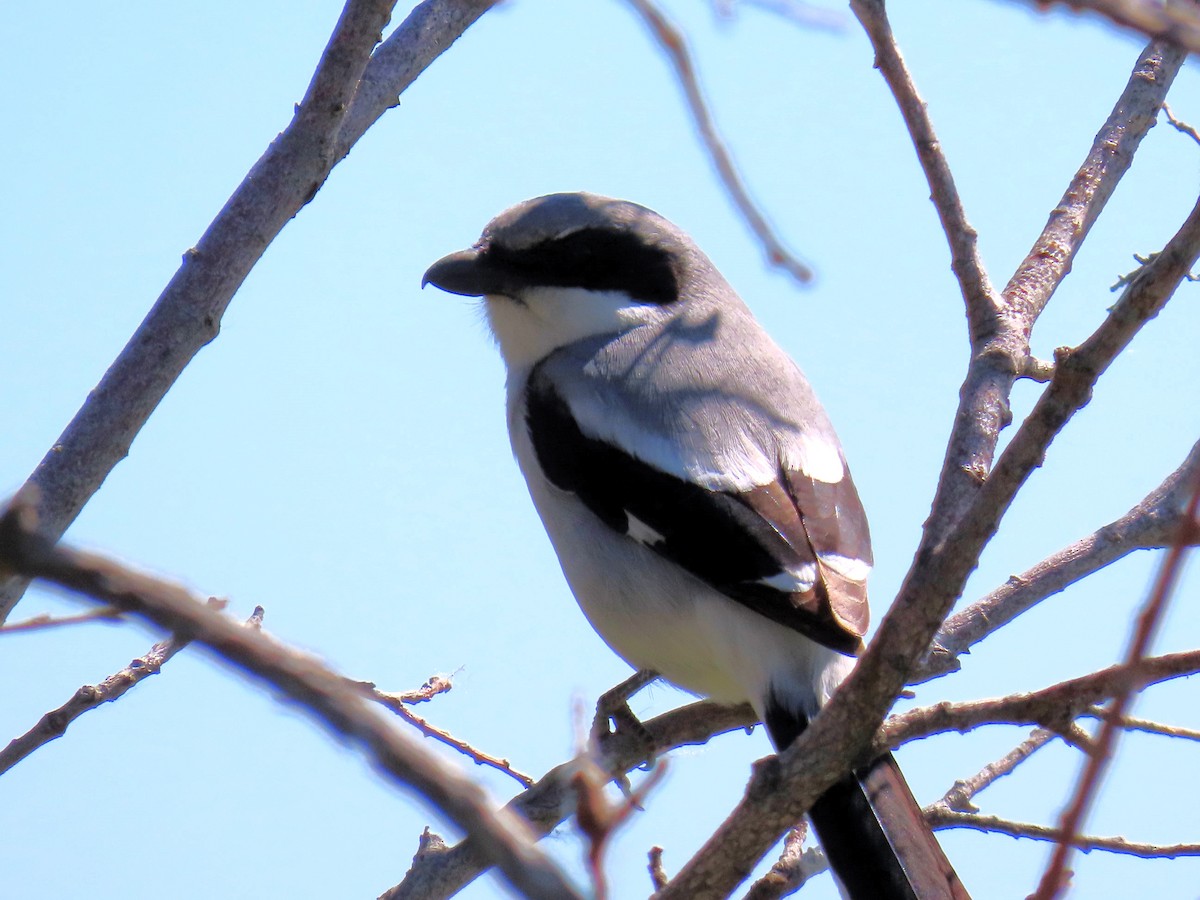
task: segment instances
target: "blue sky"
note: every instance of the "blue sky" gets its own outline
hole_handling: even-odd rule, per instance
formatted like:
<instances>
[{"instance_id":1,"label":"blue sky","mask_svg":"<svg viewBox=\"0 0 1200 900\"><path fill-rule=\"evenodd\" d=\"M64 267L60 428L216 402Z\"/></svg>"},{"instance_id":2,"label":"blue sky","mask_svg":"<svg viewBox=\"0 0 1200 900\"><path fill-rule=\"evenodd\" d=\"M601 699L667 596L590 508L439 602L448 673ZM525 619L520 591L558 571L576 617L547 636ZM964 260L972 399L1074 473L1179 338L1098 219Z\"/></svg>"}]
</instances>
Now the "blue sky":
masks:
<instances>
[{"instance_id":1,"label":"blue sky","mask_svg":"<svg viewBox=\"0 0 1200 900\"><path fill-rule=\"evenodd\" d=\"M967 351L962 307L939 226L904 128L854 21L839 32L805 30L750 7L724 21L704 3L675 0L666 7L690 37L713 111L754 194L786 240L819 274L808 290L770 268L713 177L667 66L624 3L516 0L488 14L403 96L268 250L230 306L219 338L194 360L68 537L229 600L237 616L263 604L266 628L353 675L402 691L437 673L455 673L455 689L419 712L534 776L571 755L580 722L575 711L629 672L589 629L570 597L510 456L503 421L503 372L474 302L418 288L428 263L471 242L494 213L527 196L582 188L651 205L691 233L813 380L840 433L873 524L877 565L872 587L876 620L907 569L938 471ZM14 491L58 435L242 176L292 114L340 9L327 2L186 5L131 3L61 9L29 4L10 10L0 58L10 136L0 147L6 182L0 222L0 416L0 493ZM374 896L401 878L424 825L452 833L421 803L382 785L364 764L290 707L243 683L201 652L189 651L117 703L89 715L0 781L0 895L112 898L153 887L177 898ZM1086 17L1032 14L1022 4L918 0L893 11L893 26L937 127L993 280L1001 285L1024 255L1107 116L1144 42ZM967 590L968 600L1125 511L1179 464L1198 433L1197 285L1187 285L1106 376L1017 502ZM1114 662L1155 563L1144 553L1055 598L977 648L958 675L919 688L918 702L993 696L1040 687ZM1088 335L1114 299L1107 286L1175 232L1200 188L1200 146L1166 126L1155 128L1033 336L1040 356ZM645 851L661 843L668 872L680 867L740 795L751 762L770 751L759 731L675 754L668 780L615 843L609 865L616 898L646 896ZM128 626L96 625L0 639L0 734L19 735L43 713L146 651L156 636ZM1169 776L1196 763L1194 743L1128 736L1088 830L1154 842L1195 840L1196 782ZM1023 896L1032 888L1048 853L1045 845L974 833L943 833L945 846L977 899ZM899 755L919 798L927 802L1020 742L1024 730L1001 727L914 744ZM1076 897L1194 896L1200 861L1144 861L1095 853L1076 859ZM978 798L986 812L1051 823L1073 784L1079 756L1057 744ZM1158 651L1200 646L1196 578L1184 580ZM1149 693L1137 713L1200 728L1193 686L1184 681ZM1200 79L1189 64L1169 98L1177 115L1200 123ZM687 698L660 686L639 697L636 711L650 716ZM79 607L35 589L14 618ZM545 846L578 874L578 841L564 827ZM1019 419L1041 388L1021 382L1013 401ZM463 896L504 896L499 880L487 878ZM501 800L516 786L472 767ZM827 878L802 896L836 897Z\"/></svg>"}]
</instances>

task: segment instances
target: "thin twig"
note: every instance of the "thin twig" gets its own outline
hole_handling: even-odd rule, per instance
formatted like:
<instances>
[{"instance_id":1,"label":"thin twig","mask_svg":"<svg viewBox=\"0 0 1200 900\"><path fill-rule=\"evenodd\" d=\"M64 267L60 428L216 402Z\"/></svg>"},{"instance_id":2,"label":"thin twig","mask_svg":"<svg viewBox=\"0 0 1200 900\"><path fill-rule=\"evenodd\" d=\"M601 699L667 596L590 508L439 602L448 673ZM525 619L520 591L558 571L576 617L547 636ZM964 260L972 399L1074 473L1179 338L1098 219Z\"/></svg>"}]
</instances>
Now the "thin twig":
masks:
<instances>
[{"instance_id":1,"label":"thin twig","mask_svg":"<svg viewBox=\"0 0 1200 900\"><path fill-rule=\"evenodd\" d=\"M944 808L958 812L977 812L972 802L976 795L1002 777L1009 775L1020 765L1057 736L1053 730L1039 727L1033 730L1028 737L1006 755L986 766L970 778L957 780L941 799L925 808L926 819L933 818L937 809Z\"/></svg>"},{"instance_id":2,"label":"thin twig","mask_svg":"<svg viewBox=\"0 0 1200 900\"><path fill-rule=\"evenodd\" d=\"M507 759L492 756L430 723L425 719L408 710L408 704L428 701L431 697L448 689L448 680L440 679L436 682L432 678L423 689L405 694L394 694L382 692L373 686L364 687L365 695L379 703L399 716L426 736L437 740L473 760L476 764L493 768L513 778L525 789L534 784L535 778L515 769Z\"/></svg>"},{"instance_id":3,"label":"thin twig","mask_svg":"<svg viewBox=\"0 0 1200 900\"><path fill-rule=\"evenodd\" d=\"M1121 686L1107 707L1097 739L1097 751L1089 757L1072 799L1062 817L1059 830L1066 838L1057 845L1034 896L1035 900L1053 900L1065 887L1073 837L1079 833L1087 813L1098 791L1100 779L1113 753L1113 748L1135 688L1132 684ZM1191 496L1186 508L1185 519L1179 529L1179 538L1167 552L1152 590L1137 621L1137 626L1125 656L1125 667L1134 669L1141 665L1157 632L1179 576L1191 533L1200 511L1200 472L1193 476Z\"/></svg>"},{"instance_id":4,"label":"thin twig","mask_svg":"<svg viewBox=\"0 0 1200 900\"><path fill-rule=\"evenodd\" d=\"M671 63L684 93L697 130L721 181L744 219L766 251L769 264L781 267L801 283L809 283L813 277L812 270L788 251L749 194L731 155L717 129L698 83L695 67L683 35L650 0L626 0L640 16Z\"/></svg>"},{"instance_id":5,"label":"thin twig","mask_svg":"<svg viewBox=\"0 0 1200 900\"><path fill-rule=\"evenodd\" d=\"M1200 145L1200 133L1196 128L1174 116L1170 107L1165 101L1162 105L1162 111L1169 124L1178 131L1190 137Z\"/></svg>"},{"instance_id":6,"label":"thin twig","mask_svg":"<svg viewBox=\"0 0 1200 900\"><path fill-rule=\"evenodd\" d=\"M664 849L660 846L651 846L648 852L648 870L650 875L652 887L656 891L662 888L667 883L668 879L663 862Z\"/></svg>"},{"instance_id":7,"label":"thin twig","mask_svg":"<svg viewBox=\"0 0 1200 900\"><path fill-rule=\"evenodd\" d=\"M350 680L254 629L247 629L201 603L182 587L131 571L111 561L65 547L37 532L35 508L18 498L0 518L0 565L32 577L38 577L124 611L210 648L222 659L297 703L333 733L355 741L378 770L396 784L415 792L473 838L488 864L498 866L517 891L531 897L558 900L581 897L554 864L534 844L528 829L518 818L503 810L494 810L485 791L456 768L445 763L373 709Z\"/></svg>"},{"instance_id":8,"label":"thin twig","mask_svg":"<svg viewBox=\"0 0 1200 900\"><path fill-rule=\"evenodd\" d=\"M95 685L86 685L79 688L65 704L45 714L28 732L13 740L0 753L0 774L6 772L42 746L64 735L71 723L84 714L106 703L116 700L144 679L159 672L164 664L187 644L187 640L174 637L155 643L147 653L133 660L129 665ZM224 608L226 601L210 598L208 602L211 609L218 610ZM107 612L109 618L120 612L106 606L102 611Z\"/></svg>"},{"instance_id":9,"label":"thin twig","mask_svg":"<svg viewBox=\"0 0 1200 900\"><path fill-rule=\"evenodd\" d=\"M1060 844L1065 840L1063 832L1056 828L1029 823L1017 822L999 817L951 810L947 808L938 808L931 813L931 826L937 828L967 828L990 833L1006 834L1012 837L1054 842ZM1086 852L1097 850L1146 858L1170 858L1200 856L1200 844L1181 844L1165 845L1135 842L1119 837L1104 837L1075 835L1071 840L1071 846Z\"/></svg>"},{"instance_id":10,"label":"thin twig","mask_svg":"<svg viewBox=\"0 0 1200 900\"><path fill-rule=\"evenodd\" d=\"M790 830L784 838L784 848L779 858L768 872L753 883L742 900L779 900L796 892L811 878L828 870L829 866L824 853L819 847L804 848L807 826L805 821L798 826Z\"/></svg>"},{"instance_id":11,"label":"thin twig","mask_svg":"<svg viewBox=\"0 0 1200 900\"><path fill-rule=\"evenodd\" d=\"M756 7L806 28L815 28L839 33L845 30L846 22L845 15L837 11L798 0L716 0L713 4L717 14L727 18L733 18L737 6L751 6Z\"/></svg>"},{"instance_id":12,"label":"thin twig","mask_svg":"<svg viewBox=\"0 0 1200 900\"><path fill-rule=\"evenodd\" d=\"M115 609L106 607L74 615L55 617L45 614L38 615L23 621L0 626L0 634L5 634L43 630L89 622L100 621L114 622L120 619L121 615L120 611Z\"/></svg>"},{"instance_id":13,"label":"thin twig","mask_svg":"<svg viewBox=\"0 0 1200 900\"><path fill-rule=\"evenodd\" d=\"M951 268L958 280L971 326L972 344L993 331L994 321L1000 310L1000 297L992 286L978 251L977 233L967 220L953 177L923 100L919 94L893 35L882 0L851 0L851 8L866 32L875 53L875 64L883 76L897 103L930 188L931 198L949 244L951 255Z\"/></svg>"},{"instance_id":14,"label":"thin twig","mask_svg":"<svg viewBox=\"0 0 1200 900\"><path fill-rule=\"evenodd\" d=\"M1163 736L1195 741L1200 741L1200 730L1170 725L1134 717L1124 716L1119 721L1119 726L1126 731L1136 731ZM1106 709L1099 707L1094 707L1082 714L1101 719L1111 718L1111 714Z\"/></svg>"},{"instance_id":15,"label":"thin twig","mask_svg":"<svg viewBox=\"0 0 1200 900\"><path fill-rule=\"evenodd\" d=\"M873 746L876 753L895 748L907 742L947 732L964 733L980 726L995 724L1039 725L1063 734L1070 723L1097 703L1130 691L1140 691L1151 685L1200 672L1200 649L1139 659L1135 664L1122 663L1032 692L1025 692L997 698L959 702L944 702L899 713L887 718Z\"/></svg>"}]
</instances>

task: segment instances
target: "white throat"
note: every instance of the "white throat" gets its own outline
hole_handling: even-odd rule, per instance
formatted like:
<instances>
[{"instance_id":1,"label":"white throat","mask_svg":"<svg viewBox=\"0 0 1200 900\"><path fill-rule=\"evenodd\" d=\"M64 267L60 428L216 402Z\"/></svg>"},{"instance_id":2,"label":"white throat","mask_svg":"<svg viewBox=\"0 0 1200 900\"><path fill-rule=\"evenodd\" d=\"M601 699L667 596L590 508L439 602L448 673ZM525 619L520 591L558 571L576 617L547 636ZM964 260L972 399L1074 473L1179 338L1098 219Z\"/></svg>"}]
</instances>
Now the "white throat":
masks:
<instances>
[{"instance_id":1,"label":"white throat","mask_svg":"<svg viewBox=\"0 0 1200 900\"><path fill-rule=\"evenodd\" d=\"M525 290L519 300L497 294L484 297L488 323L497 341L502 358L511 372L530 368L554 350L583 339L603 334L619 334L639 325L664 318L668 315L660 305L635 301L622 291L595 291L571 287L538 287Z\"/></svg>"}]
</instances>

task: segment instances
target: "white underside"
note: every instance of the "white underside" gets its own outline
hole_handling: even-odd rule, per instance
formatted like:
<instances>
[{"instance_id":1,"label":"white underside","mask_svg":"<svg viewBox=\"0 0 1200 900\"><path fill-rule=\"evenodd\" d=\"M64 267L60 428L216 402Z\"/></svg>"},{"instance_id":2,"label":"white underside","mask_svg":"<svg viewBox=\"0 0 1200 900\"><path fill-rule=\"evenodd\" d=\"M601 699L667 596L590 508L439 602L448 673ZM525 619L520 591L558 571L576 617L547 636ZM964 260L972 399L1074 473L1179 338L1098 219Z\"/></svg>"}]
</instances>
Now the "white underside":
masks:
<instances>
[{"instance_id":1,"label":"white underside","mask_svg":"<svg viewBox=\"0 0 1200 900\"><path fill-rule=\"evenodd\" d=\"M588 620L609 646L633 667L653 669L669 681L689 691L725 702L749 701L761 715L771 692L791 709L813 716L853 666L853 659L829 649L729 599L632 538L613 532L573 496L550 485L541 475L525 427L515 427L512 433L515 454L529 484L531 495L557 553L569 585ZM513 417L522 425L523 413Z\"/></svg>"}]
</instances>

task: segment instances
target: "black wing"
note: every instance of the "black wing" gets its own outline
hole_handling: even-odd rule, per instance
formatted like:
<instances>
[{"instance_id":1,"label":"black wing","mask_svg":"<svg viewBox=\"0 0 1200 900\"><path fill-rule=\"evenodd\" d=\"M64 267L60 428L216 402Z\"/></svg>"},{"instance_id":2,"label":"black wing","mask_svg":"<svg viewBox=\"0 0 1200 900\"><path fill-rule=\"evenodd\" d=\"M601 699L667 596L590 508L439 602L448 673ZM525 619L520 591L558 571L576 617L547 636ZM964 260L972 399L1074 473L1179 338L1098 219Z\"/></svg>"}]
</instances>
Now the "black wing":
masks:
<instances>
[{"instance_id":1,"label":"black wing","mask_svg":"<svg viewBox=\"0 0 1200 900\"><path fill-rule=\"evenodd\" d=\"M736 601L833 649L853 654L860 649L868 619L865 578L871 557L865 517L848 472L836 485L817 481L797 472L780 472L779 479L744 492L712 490L654 467L608 441L586 435L553 385L535 369L526 388L526 422L537 459L551 484L578 497L604 524L652 549Z\"/></svg>"}]
</instances>

